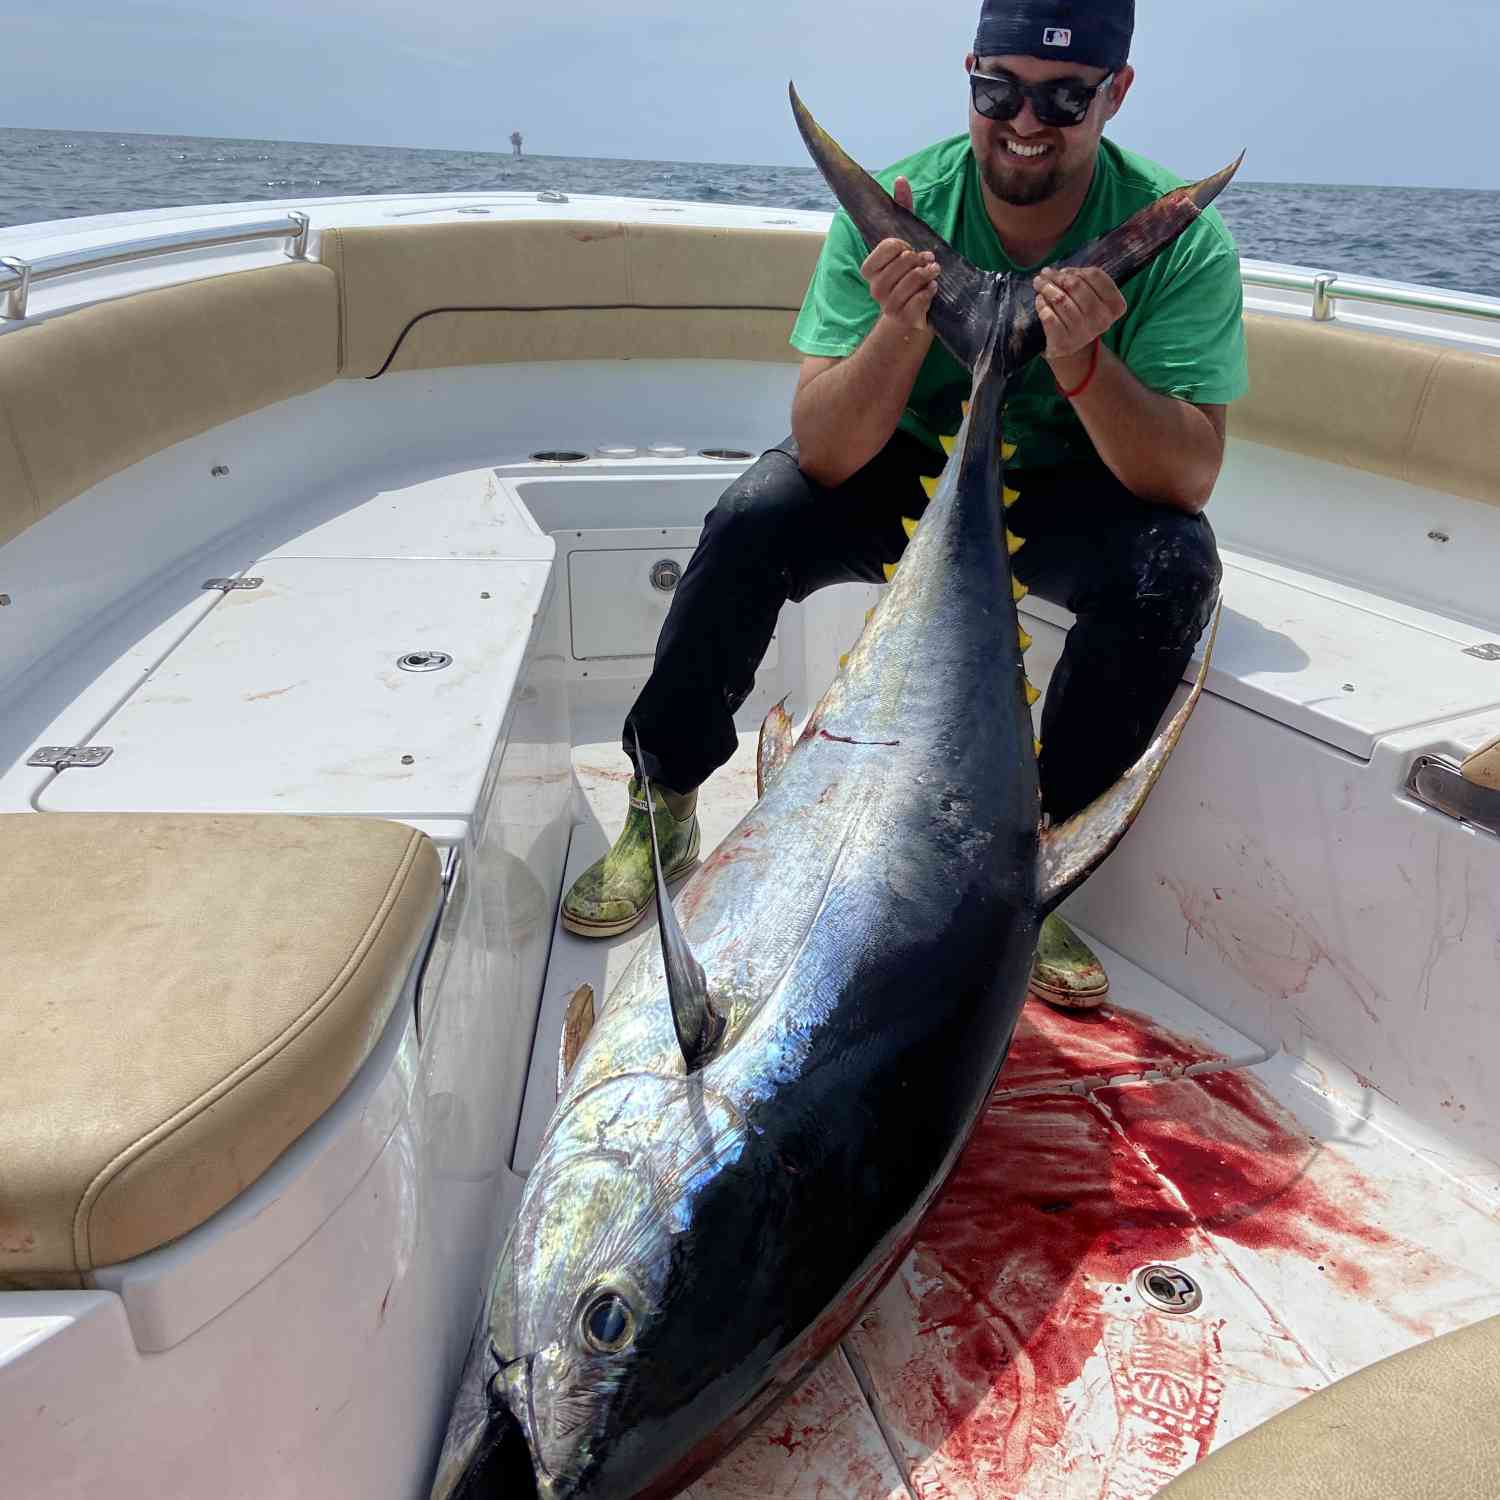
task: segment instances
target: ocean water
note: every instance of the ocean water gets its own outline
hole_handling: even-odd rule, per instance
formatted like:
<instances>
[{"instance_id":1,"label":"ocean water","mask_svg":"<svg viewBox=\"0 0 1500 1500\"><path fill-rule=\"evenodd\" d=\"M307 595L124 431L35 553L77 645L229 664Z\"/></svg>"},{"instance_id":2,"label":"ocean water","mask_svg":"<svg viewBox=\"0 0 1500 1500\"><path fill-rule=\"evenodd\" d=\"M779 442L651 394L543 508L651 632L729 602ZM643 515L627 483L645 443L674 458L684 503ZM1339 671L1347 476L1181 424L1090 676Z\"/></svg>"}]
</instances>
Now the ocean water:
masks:
<instances>
[{"instance_id":1,"label":"ocean water","mask_svg":"<svg viewBox=\"0 0 1500 1500\"><path fill-rule=\"evenodd\" d=\"M831 209L834 200L814 168L508 155L467 152L111 133L0 129L0 255L5 253L3 226L146 207L377 193L559 190L806 209ZM1236 183L1220 206L1245 256L1500 296L1500 191Z\"/></svg>"}]
</instances>

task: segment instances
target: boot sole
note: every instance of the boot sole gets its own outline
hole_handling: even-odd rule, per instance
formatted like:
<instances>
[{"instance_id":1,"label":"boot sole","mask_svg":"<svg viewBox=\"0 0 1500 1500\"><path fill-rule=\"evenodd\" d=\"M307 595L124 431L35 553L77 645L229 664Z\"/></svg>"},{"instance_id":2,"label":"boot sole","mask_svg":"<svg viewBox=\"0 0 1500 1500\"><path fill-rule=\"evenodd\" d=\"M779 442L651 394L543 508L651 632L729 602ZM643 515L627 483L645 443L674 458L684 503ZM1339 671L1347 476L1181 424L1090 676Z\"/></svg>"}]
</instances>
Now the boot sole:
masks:
<instances>
[{"instance_id":1,"label":"boot sole","mask_svg":"<svg viewBox=\"0 0 1500 1500\"><path fill-rule=\"evenodd\" d=\"M1100 989L1082 992L1048 985L1033 977L1029 986L1029 993L1036 998L1058 1009L1073 1011L1086 1011L1096 1009L1103 1005L1110 993L1110 986L1107 981Z\"/></svg>"},{"instance_id":2,"label":"boot sole","mask_svg":"<svg viewBox=\"0 0 1500 1500\"><path fill-rule=\"evenodd\" d=\"M592 923L584 919L572 917L564 910L560 914L561 924L565 930L581 937L600 939L620 935L634 929L656 907L654 898L632 917L611 922ZM695 847L689 859L681 865L664 873L664 879L669 887L687 877L699 864L699 849Z\"/></svg>"}]
</instances>

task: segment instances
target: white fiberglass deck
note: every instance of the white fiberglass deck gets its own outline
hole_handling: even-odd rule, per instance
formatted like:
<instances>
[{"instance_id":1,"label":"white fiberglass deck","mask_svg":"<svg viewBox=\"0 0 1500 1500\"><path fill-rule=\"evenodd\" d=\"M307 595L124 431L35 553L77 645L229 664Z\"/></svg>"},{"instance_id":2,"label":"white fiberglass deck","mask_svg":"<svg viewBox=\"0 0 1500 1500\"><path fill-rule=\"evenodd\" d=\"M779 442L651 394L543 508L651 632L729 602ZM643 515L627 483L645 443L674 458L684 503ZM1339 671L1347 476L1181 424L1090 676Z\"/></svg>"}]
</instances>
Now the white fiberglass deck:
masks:
<instances>
[{"instance_id":1,"label":"white fiberglass deck","mask_svg":"<svg viewBox=\"0 0 1500 1500\"><path fill-rule=\"evenodd\" d=\"M1105 947L1114 993L1103 1011L1080 1018L1029 1001L1009 1059L979 1130L913 1252L852 1334L797 1395L690 1492L699 1500L986 1500L1144 1500L1207 1453L1339 1377L1414 1344L1500 1311L1500 1231L1492 1203L1469 1193L1400 1143L1400 1119L1370 1094L1340 1097L1308 1065L1247 1038ZM562 1007L583 982L605 996L641 943L658 941L653 921L608 943L555 934L515 1167L529 1167L554 1100ZM628 768L606 719L572 754L587 810L571 841L569 880L601 853L623 823ZM754 801L754 735L742 734L739 753L700 795L706 855ZM1133 1278L1152 1263L1181 1267L1201 1285L1202 1307L1186 1315L1159 1311L1144 1303Z\"/></svg>"}]
</instances>

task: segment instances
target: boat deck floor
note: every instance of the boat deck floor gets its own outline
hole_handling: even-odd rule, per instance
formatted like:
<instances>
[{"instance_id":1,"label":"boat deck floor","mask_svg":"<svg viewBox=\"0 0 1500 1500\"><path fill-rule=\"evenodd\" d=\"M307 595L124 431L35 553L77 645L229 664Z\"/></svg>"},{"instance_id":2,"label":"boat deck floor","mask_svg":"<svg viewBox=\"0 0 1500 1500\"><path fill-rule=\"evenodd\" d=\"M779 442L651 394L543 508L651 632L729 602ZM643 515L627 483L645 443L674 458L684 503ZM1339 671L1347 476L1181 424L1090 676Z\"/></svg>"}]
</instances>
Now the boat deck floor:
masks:
<instances>
[{"instance_id":1,"label":"boat deck floor","mask_svg":"<svg viewBox=\"0 0 1500 1500\"><path fill-rule=\"evenodd\" d=\"M973 1500L1023 1496L1056 1500L1144 1500L1204 1455L1320 1387L1381 1357L1500 1311L1500 1230L1493 1212L1370 1118L1323 1091L1308 1065L1284 1053L1273 1056L1116 954L1101 951L1114 984L1109 1005L1082 1017L1028 1002L1010 1056L975 1136L912 1253L848 1338L794 1397L690 1492L696 1500ZM598 944L556 935L516 1165L528 1166L551 1106L562 1006L581 982L605 995L641 941L655 941L654 923ZM573 763L588 809L573 838L568 880L600 854L623 822L628 768L608 727L576 748ZM754 797L754 736L744 735L736 758L702 792L705 853L742 817ZM1164 1312L1143 1299L1138 1274L1156 1264L1186 1272L1202 1292L1196 1311Z\"/></svg>"}]
</instances>

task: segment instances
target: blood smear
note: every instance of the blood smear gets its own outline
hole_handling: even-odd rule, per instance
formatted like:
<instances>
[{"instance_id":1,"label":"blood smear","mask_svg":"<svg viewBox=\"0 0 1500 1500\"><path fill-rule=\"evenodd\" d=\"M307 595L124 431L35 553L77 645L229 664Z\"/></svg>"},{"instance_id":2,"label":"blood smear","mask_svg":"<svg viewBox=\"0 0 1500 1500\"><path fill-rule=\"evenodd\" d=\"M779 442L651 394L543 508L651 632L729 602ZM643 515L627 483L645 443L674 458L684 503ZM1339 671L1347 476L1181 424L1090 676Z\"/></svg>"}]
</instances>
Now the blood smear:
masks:
<instances>
[{"instance_id":1,"label":"blood smear","mask_svg":"<svg viewBox=\"0 0 1500 1500\"><path fill-rule=\"evenodd\" d=\"M1000 1088L1004 1091L1093 1080L1103 1082L1129 1073L1157 1072L1169 1077L1179 1075L1192 1066L1227 1061L1217 1049L1176 1034L1141 1013L1109 1005L1092 1011L1062 1012L1033 999L1026 1002L1000 1080Z\"/></svg>"},{"instance_id":2,"label":"blood smear","mask_svg":"<svg viewBox=\"0 0 1500 1500\"><path fill-rule=\"evenodd\" d=\"M1329 1157L1307 1172L1323 1149L1252 1078L1225 1072L1192 1079L1109 1090L1107 1113L1092 1099L1068 1092L993 1099L906 1264L849 1344L863 1361L920 1500L1019 1497L1143 1500L1206 1453L1214 1440L1225 1373L1220 1321L1205 1313L1174 1317L1143 1307L1130 1280L1149 1263L1219 1258L1202 1232L1306 1258L1342 1287L1380 1297L1382 1271L1408 1275L1417 1252L1377 1226L1381 1195L1359 1172ZM1126 1014L1085 1045L1062 1052L1058 1041L1077 1036L1072 1017L1030 1028L1020 1058L1091 1073L1100 1058L1119 1058L1143 1037L1180 1067L1209 1060L1192 1044Z\"/></svg>"}]
</instances>

